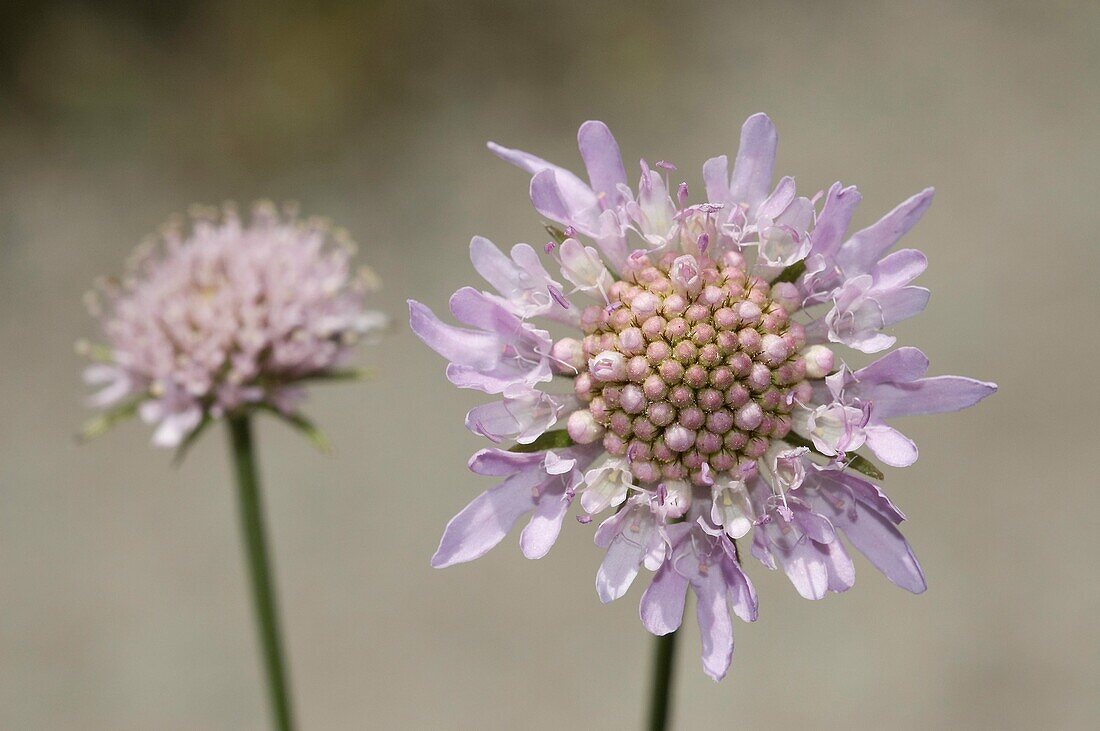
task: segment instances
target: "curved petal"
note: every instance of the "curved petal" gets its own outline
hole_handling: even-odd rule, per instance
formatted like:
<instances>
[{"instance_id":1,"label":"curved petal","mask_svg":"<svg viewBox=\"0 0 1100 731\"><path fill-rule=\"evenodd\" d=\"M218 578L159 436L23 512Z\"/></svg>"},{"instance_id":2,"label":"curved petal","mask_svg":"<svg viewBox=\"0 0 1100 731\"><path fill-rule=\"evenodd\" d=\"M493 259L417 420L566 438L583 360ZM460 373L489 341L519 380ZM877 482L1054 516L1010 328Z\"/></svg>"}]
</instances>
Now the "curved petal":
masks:
<instances>
[{"instance_id":1,"label":"curved petal","mask_svg":"<svg viewBox=\"0 0 1100 731\"><path fill-rule=\"evenodd\" d=\"M670 561L665 561L658 570L649 586L643 594L639 607L640 618L645 628L654 635L665 635L677 630L681 626L685 605L688 581L673 569Z\"/></svg>"},{"instance_id":2,"label":"curved petal","mask_svg":"<svg viewBox=\"0 0 1100 731\"><path fill-rule=\"evenodd\" d=\"M599 233L595 238L597 246L610 265L612 270L617 273L623 272L629 253L626 234L615 211L606 209L600 216L598 222Z\"/></svg>"},{"instance_id":3,"label":"curved petal","mask_svg":"<svg viewBox=\"0 0 1100 731\"><path fill-rule=\"evenodd\" d=\"M702 659L704 670L714 681L720 681L726 674L731 664L734 645L733 630L727 599L726 586L719 576L715 575L691 584L697 596L697 621L699 625L702 648Z\"/></svg>"},{"instance_id":4,"label":"curved petal","mask_svg":"<svg viewBox=\"0 0 1100 731\"><path fill-rule=\"evenodd\" d=\"M924 310L930 298L930 291L924 287L907 286L899 289L893 289L874 296L880 306L884 327L891 326L918 314Z\"/></svg>"},{"instance_id":5,"label":"curved petal","mask_svg":"<svg viewBox=\"0 0 1100 731\"><path fill-rule=\"evenodd\" d=\"M470 243L470 260L478 274L503 295L507 297L516 287L518 269L513 261L488 239L481 236L474 236Z\"/></svg>"},{"instance_id":6,"label":"curved petal","mask_svg":"<svg viewBox=\"0 0 1100 731\"><path fill-rule=\"evenodd\" d=\"M927 257L917 249L902 249L886 256L872 267L871 273L875 280L876 289L899 288L909 283L926 270L928 262Z\"/></svg>"},{"instance_id":7,"label":"curved petal","mask_svg":"<svg viewBox=\"0 0 1100 731\"><path fill-rule=\"evenodd\" d=\"M868 424L864 429L866 436L866 444L878 458L890 466L899 467L906 467L911 465L918 459L918 451L915 443L893 428L885 424Z\"/></svg>"},{"instance_id":8,"label":"curved petal","mask_svg":"<svg viewBox=\"0 0 1100 731\"><path fill-rule=\"evenodd\" d=\"M847 276L868 272L884 253L894 246L920 219L931 204L934 192L934 188L928 188L903 202L875 223L868 227L859 231L841 246L837 258L838 263Z\"/></svg>"},{"instance_id":9,"label":"curved petal","mask_svg":"<svg viewBox=\"0 0 1100 731\"><path fill-rule=\"evenodd\" d=\"M734 558L730 557L722 565L723 576L729 593L729 599L734 613L743 621L749 622L756 621L758 614L758 603L755 589L748 577Z\"/></svg>"},{"instance_id":10,"label":"curved petal","mask_svg":"<svg viewBox=\"0 0 1100 731\"><path fill-rule=\"evenodd\" d=\"M523 555L529 559L539 559L547 554L558 538L564 518L571 503L564 495L565 485L563 481L559 489L544 491L537 501L537 505L530 521L521 532L520 545Z\"/></svg>"},{"instance_id":11,"label":"curved petal","mask_svg":"<svg viewBox=\"0 0 1100 731\"><path fill-rule=\"evenodd\" d=\"M521 327L522 321L489 295L472 287L465 286L456 291L449 300L449 309L458 321L485 331L506 336L514 336Z\"/></svg>"},{"instance_id":12,"label":"curved petal","mask_svg":"<svg viewBox=\"0 0 1100 731\"><path fill-rule=\"evenodd\" d=\"M796 542L787 550L773 549L773 553L787 576L800 595L807 599L818 600L824 597L830 588L829 569L827 560L828 550L824 545L805 538Z\"/></svg>"},{"instance_id":13,"label":"curved petal","mask_svg":"<svg viewBox=\"0 0 1100 731\"><path fill-rule=\"evenodd\" d=\"M487 146L497 156L535 176L545 171L550 171L561 193L562 200L566 203L569 209L577 211L591 209L598 211L598 203L596 195L589 186L573 173L538 157L519 150L507 148L490 141Z\"/></svg>"},{"instance_id":14,"label":"curved petal","mask_svg":"<svg viewBox=\"0 0 1100 731\"><path fill-rule=\"evenodd\" d=\"M582 124L578 131L578 146L587 170L592 189L600 199L600 206L604 209L618 205L621 197L617 187L628 183L618 144L607 125L600 121L590 120Z\"/></svg>"},{"instance_id":15,"label":"curved petal","mask_svg":"<svg viewBox=\"0 0 1100 731\"><path fill-rule=\"evenodd\" d=\"M920 379L907 383L887 383L875 386L869 390L876 416L883 419L897 416L920 415L958 411L972 406L997 391L996 384L958 376L940 376Z\"/></svg>"},{"instance_id":16,"label":"curved petal","mask_svg":"<svg viewBox=\"0 0 1100 731\"><path fill-rule=\"evenodd\" d=\"M775 128L768 115L760 113L751 116L746 120L742 128L739 148L735 161L729 186L730 203L739 204L747 204L750 215L755 214L756 208L767 196L771 188L771 180L778 140Z\"/></svg>"},{"instance_id":17,"label":"curved petal","mask_svg":"<svg viewBox=\"0 0 1100 731\"><path fill-rule=\"evenodd\" d=\"M497 363L501 346L500 338L490 333L473 331L448 325L439 320L429 308L414 300L408 300L410 315L410 326L413 332L427 345L449 361L480 370L491 368Z\"/></svg>"},{"instance_id":18,"label":"curved petal","mask_svg":"<svg viewBox=\"0 0 1100 731\"><path fill-rule=\"evenodd\" d=\"M794 200L796 195L795 179L789 176L783 176L771 194L760 205L756 214L758 218L777 219Z\"/></svg>"},{"instance_id":19,"label":"curved petal","mask_svg":"<svg viewBox=\"0 0 1100 731\"><path fill-rule=\"evenodd\" d=\"M905 538L893 523L892 519L860 500L848 501L841 499L817 501L821 510L830 511L830 516L855 548L859 551L894 584L915 594L925 592L926 584L922 569Z\"/></svg>"},{"instance_id":20,"label":"curved petal","mask_svg":"<svg viewBox=\"0 0 1100 731\"><path fill-rule=\"evenodd\" d=\"M728 158L723 155L708 159L703 165L702 174L708 201L713 204L725 204L729 202L730 196L729 187Z\"/></svg>"},{"instance_id":21,"label":"curved petal","mask_svg":"<svg viewBox=\"0 0 1100 731\"><path fill-rule=\"evenodd\" d=\"M828 565L829 582L828 587L830 591L840 593L848 590L855 584L855 569L852 561L842 543L838 539L826 544L816 544L817 548L825 555L825 560Z\"/></svg>"},{"instance_id":22,"label":"curved petal","mask_svg":"<svg viewBox=\"0 0 1100 731\"><path fill-rule=\"evenodd\" d=\"M529 452L525 453L515 452L493 448L479 450L471 457L467 465L471 471L477 474L485 476L509 476L526 469L538 469L545 459L546 452Z\"/></svg>"},{"instance_id":23,"label":"curved petal","mask_svg":"<svg viewBox=\"0 0 1100 731\"><path fill-rule=\"evenodd\" d=\"M431 565L436 568L442 568L458 563L471 561L480 557L497 545L507 534L520 517L533 509L535 504L531 486L521 480L509 479L483 493L452 518L446 527L438 548L431 560Z\"/></svg>"},{"instance_id":24,"label":"curved petal","mask_svg":"<svg viewBox=\"0 0 1100 731\"><path fill-rule=\"evenodd\" d=\"M532 203L538 212L550 219L567 226L573 226L591 237L596 234L596 220L600 210L598 200L594 194L579 200L570 197L562 190L560 178L551 170L544 170L534 176L531 180L529 192Z\"/></svg>"},{"instance_id":25,"label":"curved petal","mask_svg":"<svg viewBox=\"0 0 1100 731\"><path fill-rule=\"evenodd\" d=\"M841 243L857 206L861 201L861 196L855 186L843 187L839 181L830 186L821 214L817 218L811 237L811 253L831 258Z\"/></svg>"},{"instance_id":26,"label":"curved petal","mask_svg":"<svg viewBox=\"0 0 1100 731\"><path fill-rule=\"evenodd\" d=\"M636 543L621 532L611 543L597 572L596 583L597 593L602 602L609 603L626 593L640 569L646 550L645 544Z\"/></svg>"},{"instance_id":27,"label":"curved petal","mask_svg":"<svg viewBox=\"0 0 1100 731\"><path fill-rule=\"evenodd\" d=\"M905 346L888 353L867 366L856 371L853 376L859 383L861 393L866 394L868 398L873 398L874 390L868 387L879 384L894 384L919 379L926 373L929 363L924 353L916 347Z\"/></svg>"},{"instance_id":28,"label":"curved petal","mask_svg":"<svg viewBox=\"0 0 1100 731\"><path fill-rule=\"evenodd\" d=\"M596 536L598 543L605 542L610 531L617 531L611 540L597 573L596 584L597 593L603 603L608 603L625 594L636 576L649 549L650 538L655 528L653 517L647 505L624 509L617 515L601 524L602 535ZM614 520L624 514L622 519Z\"/></svg>"}]
</instances>

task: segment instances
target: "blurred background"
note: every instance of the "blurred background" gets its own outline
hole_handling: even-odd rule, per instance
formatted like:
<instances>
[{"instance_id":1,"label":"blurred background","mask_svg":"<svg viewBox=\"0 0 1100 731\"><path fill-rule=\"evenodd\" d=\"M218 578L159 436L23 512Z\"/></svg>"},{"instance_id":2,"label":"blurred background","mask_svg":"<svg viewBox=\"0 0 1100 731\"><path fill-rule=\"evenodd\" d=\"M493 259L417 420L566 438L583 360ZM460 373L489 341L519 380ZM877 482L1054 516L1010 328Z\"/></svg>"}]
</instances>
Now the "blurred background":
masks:
<instances>
[{"instance_id":1,"label":"blurred background","mask_svg":"<svg viewBox=\"0 0 1100 731\"><path fill-rule=\"evenodd\" d=\"M813 603L799 599L782 575L748 565L762 600L758 623L738 624L733 671L717 686L701 670L695 618L685 623L674 709L678 728L777 726L824 728L1095 728L1100 718L1098 489L1086 446L1100 402L1082 367L1100 361L1097 296L1100 160L1100 4L1092 2L754 3L444 2L51 2L0 9L0 589L0 729L262 729L266 714L223 434L211 431L178 470L136 422L82 447L72 437L87 413L74 340L96 333L81 300L96 275L120 271L128 251L171 214L198 202L292 200L349 228L385 285L374 301L398 322L392 336L360 358L378 374L370 383L315 388L309 409L339 449L326 459L277 423L261 423L261 459L301 728L638 728L653 641L636 620L640 585L616 604L601 607L591 584L600 558L587 528L569 522L554 552L537 563L522 559L513 536L479 562L435 572L427 564L447 519L491 482L466 472L466 457L482 444L461 423L481 394L455 391L443 378L444 363L407 332L405 298L412 296L442 311L450 291L475 280L466 245L476 232L503 244L546 239L526 196L527 177L484 150L490 138L581 170L574 133L585 118L603 119L615 130L631 171L637 158L672 160L697 192L705 158L735 151L740 123L751 112L768 111L781 131L778 171L797 176L801 190L824 188L839 177L862 188L861 227L927 184L937 186L936 203L905 242L929 253L930 308L896 333L931 354L933 374L958 373L998 381L1001 393L969 412L902 423L924 457L911 469L890 471L885 486L911 519L904 527L927 572L930 590L917 598L897 589L858 556L856 590Z\"/></svg>"}]
</instances>

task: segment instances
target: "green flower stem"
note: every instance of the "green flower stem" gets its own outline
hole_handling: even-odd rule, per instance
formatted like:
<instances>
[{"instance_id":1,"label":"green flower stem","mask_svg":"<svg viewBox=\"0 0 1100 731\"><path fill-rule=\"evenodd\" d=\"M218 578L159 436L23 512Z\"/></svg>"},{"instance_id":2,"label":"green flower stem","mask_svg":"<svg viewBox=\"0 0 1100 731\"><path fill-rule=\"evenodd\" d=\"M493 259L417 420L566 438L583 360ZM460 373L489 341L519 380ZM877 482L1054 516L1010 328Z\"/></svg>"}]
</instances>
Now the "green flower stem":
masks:
<instances>
[{"instance_id":1,"label":"green flower stem","mask_svg":"<svg viewBox=\"0 0 1100 731\"><path fill-rule=\"evenodd\" d=\"M249 566L253 597L261 644L271 706L276 728L280 731L291 731L294 727L289 689L280 635L273 578L264 529L263 512L250 419L247 415L231 417L228 421L229 438L236 474L240 508L240 516L246 555Z\"/></svg>"},{"instance_id":2,"label":"green flower stem","mask_svg":"<svg viewBox=\"0 0 1100 731\"><path fill-rule=\"evenodd\" d=\"M678 630L666 635L656 637L653 674L648 729L652 731L663 731L667 728L671 705L671 690L674 666L674 659Z\"/></svg>"}]
</instances>

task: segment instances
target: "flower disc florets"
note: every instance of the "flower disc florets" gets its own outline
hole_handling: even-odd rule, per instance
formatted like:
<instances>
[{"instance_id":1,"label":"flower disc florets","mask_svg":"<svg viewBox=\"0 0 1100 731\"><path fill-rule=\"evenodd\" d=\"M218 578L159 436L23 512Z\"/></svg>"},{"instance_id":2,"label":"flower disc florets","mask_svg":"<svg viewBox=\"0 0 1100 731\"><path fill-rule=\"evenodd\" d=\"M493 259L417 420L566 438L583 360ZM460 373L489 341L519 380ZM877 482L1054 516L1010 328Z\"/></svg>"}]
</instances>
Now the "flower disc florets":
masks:
<instances>
[{"instance_id":1,"label":"flower disc florets","mask_svg":"<svg viewBox=\"0 0 1100 731\"><path fill-rule=\"evenodd\" d=\"M712 484L711 474L734 471L739 464L749 465L765 454L771 440L784 438L791 429L791 412L796 403L808 401L812 391L800 353L805 344L804 327L790 320L788 309L773 299L770 283L747 272L744 256L730 250L714 261L705 254L697 256L668 252L654 256L642 254L631 257L624 277L608 289L609 306L589 306L582 315L584 365L574 381L575 394L587 407L570 415L569 432L575 442L586 443L600 437L587 427L592 420L604 430L601 441L608 454L627 457L633 476L642 483L686 479L703 488Z\"/></svg>"},{"instance_id":2,"label":"flower disc florets","mask_svg":"<svg viewBox=\"0 0 1100 731\"><path fill-rule=\"evenodd\" d=\"M272 204L257 204L247 226L230 207L219 218L216 211L195 211L190 231L178 223L167 226L158 241L150 241L137 250L122 281L105 281L90 300L91 311L101 319L106 345L85 348L98 362L86 369L86 381L103 387L90 401L97 407L113 407L115 415L136 412L147 422L157 424L154 443L174 447L206 421L247 407L266 406L285 416L295 415L305 379L335 375L347 362L353 345L380 330L387 322L382 314L364 309L364 297L377 283L370 270L351 271L352 244L344 232L335 232L322 220L300 221L292 212L280 213Z\"/></svg>"}]
</instances>

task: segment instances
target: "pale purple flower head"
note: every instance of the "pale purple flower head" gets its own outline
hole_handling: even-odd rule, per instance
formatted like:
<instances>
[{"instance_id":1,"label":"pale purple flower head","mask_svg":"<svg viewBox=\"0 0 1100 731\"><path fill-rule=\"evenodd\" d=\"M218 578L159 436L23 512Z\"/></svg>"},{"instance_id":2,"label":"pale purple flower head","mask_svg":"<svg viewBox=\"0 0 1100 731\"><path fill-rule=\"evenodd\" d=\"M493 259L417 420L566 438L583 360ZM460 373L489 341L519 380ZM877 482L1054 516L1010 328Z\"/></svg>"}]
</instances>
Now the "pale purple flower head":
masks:
<instances>
[{"instance_id":1,"label":"pale purple flower head","mask_svg":"<svg viewBox=\"0 0 1100 731\"><path fill-rule=\"evenodd\" d=\"M933 192L926 189L862 231L846 233L860 193L839 183L811 197L799 196L790 176L772 182L777 136L770 119L759 113L746 120L732 169L726 156L711 158L701 168L706 201L691 204L688 183L669 180L675 165L641 161L639 186L631 189L617 143L606 126L593 120L582 125L577 138L589 180L525 152L490 144L491 151L531 174L530 197L537 211L561 227L547 226L558 242L544 247L545 257L521 243L507 255L479 236L470 244L473 265L495 291L460 290L450 301L453 315L473 330L445 325L420 303L410 301L412 330L450 363L446 372L454 384L503 397L468 414L467 427L501 445L473 457L473 471L505 478L450 521L432 564L441 567L476 558L497 544L521 517L533 515L520 538L524 554L537 559L549 550L577 494L582 525L607 512L593 539L606 553L596 579L597 594L605 603L624 595L643 568L655 573L641 599L641 621L652 633L665 634L680 626L688 588L696 594L705 672L718 680L729 670L733 645L731 613L749 622L757 618L756 592L743 569L739 538L766 567L783 570L801 595L814 600L852 587L855 570L841 535L896 584L917 594L925 589L923 572L897 527L904 517L873 481L883 476L862 450L891 466L909 466L917 457L916 446L888 423L893 417L960 410L996 391L993 384L955 376L925 377L928 362L919 350L904 346L853 372L844 363L846 348L874 354L895 344L886 329L924 309L929 291L911 284L928 263L916 249L891 250L927 209Z\"/></svg>"},{"instance_id":2,"label":"pale purple flower head","mask_svg":"<svg viewBox=\"0 0 1100 731\"><path fill-rule=\"evenodd\" d=\"M83 348L96 361L85 370L85 381L101 389L89 399L91 405L105 410L107 420L135 412L155 427L153 442L161 447L177 447L207 422L244 409L265 408L302 424L297 408L304 395L303 384L308 379L345 376L353 345L380 332L387 320L380 313L364 309L364 295L378 284L370 270L352 271L353 246L344 232L334 231L321 220L299 220L291 211L280 213L272 204L256 204L247 225L230 206L218 211L195 211L189 228L178 222L165 227L159 237L138 248L121 280L105 280L89 299L90 307L101 323L105 344Z\"/></svg>"}]
</instances>

